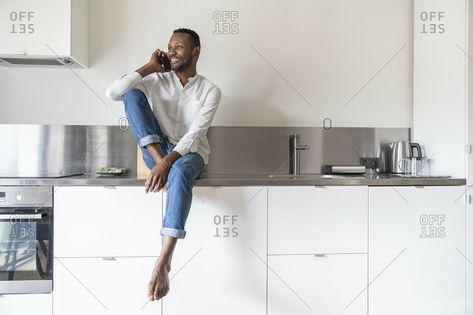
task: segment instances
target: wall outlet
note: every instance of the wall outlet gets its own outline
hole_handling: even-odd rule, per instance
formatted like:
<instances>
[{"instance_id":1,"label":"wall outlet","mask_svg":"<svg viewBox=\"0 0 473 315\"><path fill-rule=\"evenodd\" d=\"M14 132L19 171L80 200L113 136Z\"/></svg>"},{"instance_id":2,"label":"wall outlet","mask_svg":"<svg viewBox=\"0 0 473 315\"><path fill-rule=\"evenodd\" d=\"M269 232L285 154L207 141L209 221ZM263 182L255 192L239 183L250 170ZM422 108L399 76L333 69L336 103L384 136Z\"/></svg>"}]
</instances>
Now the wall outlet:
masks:
<instances>
[{"instance_id":1,"label":"wall outlet","mask_svg":"<svg viewBox=\"0 0 473 315\"><path fill-rule=\"evenodd\" d=\"M360 165L364 166L368 169L378 169L379 167L379 158L366 158L362 157L364 158L360 158Z\"/></svg>"}]
</instances>

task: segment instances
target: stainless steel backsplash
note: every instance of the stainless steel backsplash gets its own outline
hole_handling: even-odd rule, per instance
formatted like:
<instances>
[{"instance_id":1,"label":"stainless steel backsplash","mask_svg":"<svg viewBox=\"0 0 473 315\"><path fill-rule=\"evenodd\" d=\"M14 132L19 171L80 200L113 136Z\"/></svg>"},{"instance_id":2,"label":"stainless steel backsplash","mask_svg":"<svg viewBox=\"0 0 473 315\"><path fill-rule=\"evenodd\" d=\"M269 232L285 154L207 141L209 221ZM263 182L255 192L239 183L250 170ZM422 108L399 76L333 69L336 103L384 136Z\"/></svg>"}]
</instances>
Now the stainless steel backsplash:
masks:
<instances>
[{"instance_id":1,"label":"stainless steel backsplash","mask_svg":"<svg viewBox=\"0 0 473 315\"><path fill-rule=\"evenodd\" d=\"M205 174L225 173L279 173L284 174L289 172L289 135L300 134L300 143L310 145L310 151L301 151L301 173L320 173L322 165L328 164L347 165L359 165L359 157L381 157L381 171L385 170L384 158L386 154L387 144L397 140L410 140L410 128L334 128L330 130L314 127L211 127L208 134L211 148L210 162L204 171ZM118 166L128 168L132 173L136 172L136 143L130 129L123 130L116 126L72 126L50 125L0 125L0 175L11 174L62 173L90 173L103 166Z\"/></svg>"},{"instance_id":2,"label":"stainless steel backsplash","mask_svg":"<svg viewBox=\"0 0 473 315\"><path fill-rule=\"evenodd\" d=\"M289 173L289 135L294 134L300 134L300 144L309 144L310 150L300 152L301 173L320 173L322 165L330 164L339 165L359 165L359 157L377 157L381 158L380 171L386 171L386 159L387 145L396 140L410 141L410 128L334 128L327 130L321 127L212 127L209 131L209 137L211 152L209 164L204 172L205 174L226 173L276 173L285 174Z\"/></svg>"},{"instance_id":3,"label":"stainless steel backsplash","mask_svg":"<svg viewBox=\"0 0 473 315\"><path fill-rule=\"evenodd\" d=\"M112 126L86 126L38 125L0 125L0 136L2 140L0 146L0 176L11 175L29 175L50 173L57 174L84 173L94 172L98 168L104 166L120 166L129 168L131 172L136 172L136 146L133 135L127 130L122 130L118 127Z\"/></svg>"}]
</instances>

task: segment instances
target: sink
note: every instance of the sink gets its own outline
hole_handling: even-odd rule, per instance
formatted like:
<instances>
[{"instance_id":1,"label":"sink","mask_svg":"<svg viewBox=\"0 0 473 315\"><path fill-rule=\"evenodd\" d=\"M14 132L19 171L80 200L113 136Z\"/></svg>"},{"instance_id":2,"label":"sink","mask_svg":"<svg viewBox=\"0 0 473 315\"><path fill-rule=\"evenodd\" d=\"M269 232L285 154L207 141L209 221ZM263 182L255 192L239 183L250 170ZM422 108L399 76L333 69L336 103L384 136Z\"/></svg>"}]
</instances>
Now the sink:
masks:
<instances>
[{"instance_id":1,"label":"sink","mask_svg":"<svg viewBox=\"0 0 473 315\"><path fill-rule=\"evenodd\" d=\"M361 174L351 174L347 175L337 174L324 174L319 176L321 177L319 178L326 179L365 179L366 177L365 175Z\"/></svg>"},{"instance_id":2,"label":"sink","mask_svg":"<svg viewBox=\"0 0 473 315\"><path fill-rule=\"evenodd\" d=\"M348 179L353 178L357 179L364 178L366 177L363 175L358 174L354 175L349 175L331 174L323 174L325 175L321 175L320 178L329 179Z\"/></svg>"},{"instance_id":3,"label":"sink","mask_svg":"<svg viewBox=\"0 0 473 315\"><path fill-rule=\"evenodd\" d=\"M320 174L296 174L298 175L290 174L271 174L267 176L270 178L303 178L307 177L314 178L318 178L322 175Z\"/></svg>"}]
</instances>

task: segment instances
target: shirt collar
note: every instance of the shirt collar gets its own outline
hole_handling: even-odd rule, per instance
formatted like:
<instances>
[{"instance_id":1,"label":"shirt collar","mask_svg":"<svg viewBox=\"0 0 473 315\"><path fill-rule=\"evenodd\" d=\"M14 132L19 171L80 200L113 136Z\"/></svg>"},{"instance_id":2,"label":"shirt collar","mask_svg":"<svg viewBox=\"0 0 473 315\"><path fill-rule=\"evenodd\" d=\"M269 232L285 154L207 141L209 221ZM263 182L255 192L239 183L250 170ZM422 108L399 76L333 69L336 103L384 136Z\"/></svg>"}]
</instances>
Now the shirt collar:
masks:
<instances>
[{"instance_id":1,"label":"shirt collar","mask_svg":"<svg viewBox=\"0 0 473 315\"><path fill-rule=\"evenodd\" d=\"M181 89L186 88L189 86L200 77L198 73L197 73L193 76L188 78L188 83L184 86L182 86L182 84L179 78L175 72L173 71L172 71L175 82L179 87Z\"/></svg>"}]
</instances>

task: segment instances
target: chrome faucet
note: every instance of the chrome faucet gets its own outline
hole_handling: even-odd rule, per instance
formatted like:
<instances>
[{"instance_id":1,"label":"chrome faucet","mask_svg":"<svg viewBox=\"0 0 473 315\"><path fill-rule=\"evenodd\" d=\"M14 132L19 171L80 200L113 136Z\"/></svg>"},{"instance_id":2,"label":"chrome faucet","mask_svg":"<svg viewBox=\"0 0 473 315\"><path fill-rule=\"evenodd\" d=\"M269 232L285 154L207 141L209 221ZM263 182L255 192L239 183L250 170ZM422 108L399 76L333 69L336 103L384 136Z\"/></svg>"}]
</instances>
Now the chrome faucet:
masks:
<instances>
[{"instance_id":1,"label":"chrome faucet","mask_svg":"<svg viewBox=\"0 0 473 315\"><path fill-rule=\"evenodd\" d=\"M310 150L310 146L306 144L302 145L298 144L299 137L300 135L298 134L294 134L289 136L289 154L290 162L289 173L292 175L296 175L300 174L300 155L299 151L304 150Z\"/></svg>"}]
</instances>

